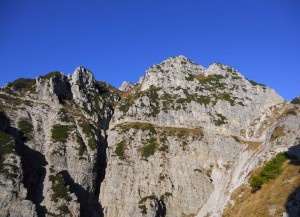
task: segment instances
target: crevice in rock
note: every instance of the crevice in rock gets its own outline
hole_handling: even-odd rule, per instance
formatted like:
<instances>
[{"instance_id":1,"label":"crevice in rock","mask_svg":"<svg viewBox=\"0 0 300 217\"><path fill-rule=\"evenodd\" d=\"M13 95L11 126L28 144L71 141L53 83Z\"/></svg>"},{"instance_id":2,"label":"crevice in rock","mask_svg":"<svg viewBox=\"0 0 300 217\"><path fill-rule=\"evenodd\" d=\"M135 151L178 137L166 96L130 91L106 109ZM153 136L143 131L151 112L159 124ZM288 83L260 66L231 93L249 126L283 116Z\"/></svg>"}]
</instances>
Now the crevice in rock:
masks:
<instances>
[{"instance_id":1,"label":"crevice in rock","mask_svg":"<svg viewBox=\"0 0 300 217\"><path fill-rule=\"evenodd\" d=\"M47 214L47 210L45 206L41 206L41 202L42 202L44 198L43 193L43 185L46 174L45 166L48 164L46 160L44 155L28 147L25 143L26 138L24 138L22 133L16 128L12 128L11 130L16 142L16 152L20 155L21 159L21 163L23 172L23 178L22 182L27 190L27 195L26 199L31 201L36 207L36 212L39 217L43 217Z\"/></svg>"},{"instance_id":2,"label":"crevice in rock","mask_svg":"<svg viewBox=\"0 0 300 217\"><path fill-rule=\"evenodd\" d=\"M96 179L95 188L96 186L94 197L95 203L97 203L101 206L97 207L95 207L98 212L100 217L102 217L104 216L103 209L100 202L99 201L100 190L101 184L103 181L105 177L105 173L107 165L107 161L106 150L108 145L107 142L107 135L105 130L105 134L103 139L98 146L96 167L94 167L96 171Z\"/></svg>"},{"instance_id":3,"label":"crevice in rock","mask_svg":"<svg viewBox=\"0 0 300 217\"><path fill-rule=\"evenodd\" d=\"M100 217L104 216L102 207L99 201L100 188L101 184L104 179L105 175L106 163L106 159L107 135L105 138L100 141L98 145L97 155L97 159L94 167L93 172L96 176L95 181L95 186L94 190L89 191L83 188L80 184L76 183L67 170L59 172L63 177L65 183L69 188L70 192L76 194L77 198L80 205L80 216L85 217L91 216Z\"/></svg>"},{"instance_id":4,"label":"crevice in rock","mask_svg":"<svg viewBox=\"0 0 300 217\"><path fill-rule=\"evenodd\" d=\"M23 135L18 129L10 126L10 121L8 117L2 115L1 118L6 121L4 122L8 133L14 138L15 142L15 149L17 153L21 159L21 165L23 172L23 180L21 180L27 190L27 194L26 199L31 201L36 207L36 212L39 217L43 217L47 214L47 209L43 206L40 205L40 204L44 198L43 195L43 185L46 173L45 167L47 164L44 155L36 151L25 145L26 138Z\"/></svg>"},{"instance_id":5,"label":"crevice in rock","mask_svg":"<svg viewBox=\"0 0 300 217\"><path fill-rule=\"evenodd\" d=\"M155 217L164 217L166 216L166 212L167 212L166 206L163 200L160 200L156 199L156 202L155 200L157 208Z\"/></svg>"},{"instance_id":6,"label":"crevice in rock","mask_svg":"<svg viewBox=\"0 0 300 217\"><path fill-rule=\"evenodd\" d=\"M95 203L93 192L90 192L83 188L80 184L76 183L69 173L69 172L65 170L58 173L63 176L63 177L65 184L70 187L69 188L70 192L73 193L77 196L78 201L80 205L80 216L84 217L87 216L99 216L97 212L98 211L100 206L99 202ZM97 213L96 215L94 214Z\"/></svg>"}]
</instances>

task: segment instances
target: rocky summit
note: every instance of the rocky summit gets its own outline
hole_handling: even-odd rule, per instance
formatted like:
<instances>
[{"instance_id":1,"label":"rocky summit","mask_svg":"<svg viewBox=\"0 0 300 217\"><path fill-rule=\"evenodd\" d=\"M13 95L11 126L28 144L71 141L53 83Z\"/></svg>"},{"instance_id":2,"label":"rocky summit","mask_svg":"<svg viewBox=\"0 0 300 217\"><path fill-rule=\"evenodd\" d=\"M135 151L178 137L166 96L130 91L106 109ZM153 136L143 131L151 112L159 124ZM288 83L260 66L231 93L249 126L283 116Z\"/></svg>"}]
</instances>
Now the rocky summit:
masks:
<instances>
[{"instance_id":1,"label":"rocky summit","mask_svg":"<svg viewBox=\"0 0 300 217\"><path fill-rule=\"evenodd\" d=\"M276 178L280 172L287 173L291 167L286 162L297 163L300 156L298 148L300 141L300 97L290 101L285 100L269 87L246 78L238 71L224 64L214 63L207 68L195 63L183 56L169 58L161 63L151 66L136 84L124 82L118 90L107 83L96 81L92 73L83 67L78 67L72 75L67 76L60 72L52 72L34 79L21 78L5 85L0 92L0 216L69 216L146 217L243 216L234 206L249 207L242 193L249 191L249 195L257 195L261 191L267 191L267 184L294 183L295 188L285 191L285 200L273 204L263 201L267 204L264 211L270 216L299 216L299 194L300 178L297 172L280 183ZM285 162L278 172L265 183L264 167L274 162L278 153L285 153ZM263 173L263 178L259 186L253 184L256 176ZM249 208L248 216L261 216L253 211Z\"/></svg>"}]
</instances>

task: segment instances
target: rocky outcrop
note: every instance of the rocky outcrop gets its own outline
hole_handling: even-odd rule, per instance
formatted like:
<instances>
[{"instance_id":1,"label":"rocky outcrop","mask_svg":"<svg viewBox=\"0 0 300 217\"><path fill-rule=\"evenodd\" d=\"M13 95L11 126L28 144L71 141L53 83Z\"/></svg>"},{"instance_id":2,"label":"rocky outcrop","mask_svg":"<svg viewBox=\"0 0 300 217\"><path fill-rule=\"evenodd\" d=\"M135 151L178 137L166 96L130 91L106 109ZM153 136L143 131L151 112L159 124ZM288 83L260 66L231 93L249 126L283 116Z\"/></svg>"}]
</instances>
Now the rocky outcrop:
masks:
<instances>
[{"instance_id":1,"label":"rocky outcrop","mask_svg":"<svg viewBox=\"0 0 300 217\"><path fill-rule=\"evenodd\" d=\"M4 86L0 91L0 164L0 211L0 216L150 216L220 216L233 191L242 184L246 183L252 170L279 152L287 150L299 140L299 103L297 99L290 102L286 101L270 88L245 78L240 72L226 65L215 63L206 68L189 60L183 56L169 58L161 63L151 66L137 84L124 82L118 90L103 82L97 82L90 71L79 66L72 75L66 76L59 72L53 72L35 79L19 79Z\"/></svg>"},{"instance_id":2,"label":"rocky outcrop","mask_svg":"<svg viewBox=\"0 0 300 217\"><path fill-rule=\"evenodd\" d=\"M14 183L0 188L4 195L11 191L18 195L9 200L4 196L1 200L1 210L7 210L7 216L33 216L35 209L38 216L52 215L77 216L100 216L102 212L101 205L98 200L100 183L104 177L106 162L105 150L107 145L106 140L106 131L108 127L108 123L113 113L112 105L119 97L107 88L106 84L96 81L91 73L80 66L70 78L61 73L55 72L39 77L28 87L28 80L18 80L9 84L2 89L0 96L1 108L7 115L13 128L18 129L12 133L15 138L20 138L16 150L20 157L15 159L19 164L13 167L20 170L20 174L16 179L21 187L16 188ZM21 203L19 197L24 199ZM8 125L4 122L4 126Z\"/></svg>"},{"instance_id":3,"label":"rocky outcrop","mask_svg":"<svg viewBox=\"0 0 300 217\"><path fill-rule=\"evenodd\" d=\"M119 88L120 91L124 91L124 92L129 90L133 88L134 86L134 84L133 83L124 81Z\"/></svg>"}]
</instances>

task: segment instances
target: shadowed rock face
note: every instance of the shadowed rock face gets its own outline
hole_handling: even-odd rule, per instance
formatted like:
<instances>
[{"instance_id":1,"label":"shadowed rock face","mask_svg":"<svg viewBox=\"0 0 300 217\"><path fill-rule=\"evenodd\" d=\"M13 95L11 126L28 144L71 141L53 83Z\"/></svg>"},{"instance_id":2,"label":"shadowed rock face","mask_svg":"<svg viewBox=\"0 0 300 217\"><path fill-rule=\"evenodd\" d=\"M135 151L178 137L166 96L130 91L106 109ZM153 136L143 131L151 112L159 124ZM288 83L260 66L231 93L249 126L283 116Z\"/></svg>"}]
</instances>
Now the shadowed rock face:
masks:
<instances>
[{"instance_id":1,"label":"shadowed rock face","mask_svg":"<svg viewBox=\"0 0 300 217\"><path fill-rule=\"evenodd\" d=\"M137 84L123 83L119 91L104 82L97 82L90 71L79 66L72 75L66 76L59 72L53 72L35 79L19 79L2 88L0 94L0 128L2 137L1 151L0 202L1 216L44 216L48 215L69 216L202 216L209 214L213 216L220 216L234 189L246 182L251 171L278 152L286 149L291 146L299 135L299 118L298 105L284 101L274 90L245 78L236 70L223 64L215 63L206 68L193 62L182 56L170 58L149 68Z\"/></svg>"}]
</instances>

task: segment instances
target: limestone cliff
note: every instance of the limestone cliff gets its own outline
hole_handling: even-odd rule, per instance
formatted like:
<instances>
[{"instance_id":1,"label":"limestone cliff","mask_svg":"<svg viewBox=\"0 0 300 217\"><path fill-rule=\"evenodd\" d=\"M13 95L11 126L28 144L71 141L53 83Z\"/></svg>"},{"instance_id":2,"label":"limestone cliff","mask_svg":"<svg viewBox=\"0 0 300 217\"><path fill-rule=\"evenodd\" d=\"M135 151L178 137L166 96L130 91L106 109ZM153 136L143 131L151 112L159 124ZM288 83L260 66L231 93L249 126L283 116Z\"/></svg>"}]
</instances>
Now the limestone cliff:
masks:
<instances>
[{"instance_id":1,"label":"limestone cliff","mask_svg":"<svg viewBox=\"0 0 300 217\"><path fill-rule=\"evenodd\" d=\"M247 183L251 171L279 152L285 151L299 141L300 115L296 99L293 103L285 101L275 91L268 87L245 78L240 72L226 65L215 63L206 68L189 60L183 56L170 58L149 68L144 76L135 84L124 82L118 90L103 82L97 82L90 71L79 66L72 75L66 76L59 72L53 72L35 79L19 79L2 87L0 94L0 142L1 146L0 159L0 216L105 216L114 217L131 216L221 216L226 204L231 201L230 196L241 184Z\"/></svg>"},{"instance_id":2,"label":"limestone cliff","mask_svg":"<svg viewBox=\"0 0 300 217\"><path fill-rule=\"evenodd\" d=\"M80 216L100 215L102 211L98 198L100 184L104 176L106 160L105 150L107 145L106 140L106 131L113 112L112 104L119 99L110 86L101 82L96 82L91 72L79 66L72 76L68 77L58 72L51 73L38 77L34 80L20 79L8 84L2 89L0 94L1 114L5 122L1 121L1 133L7 137L7 141L1 141L2 148L1 157L1 177L2 183L0 201L0 216L31 216L35 215L42 216Z\"/></svg>"}]
</instances>

